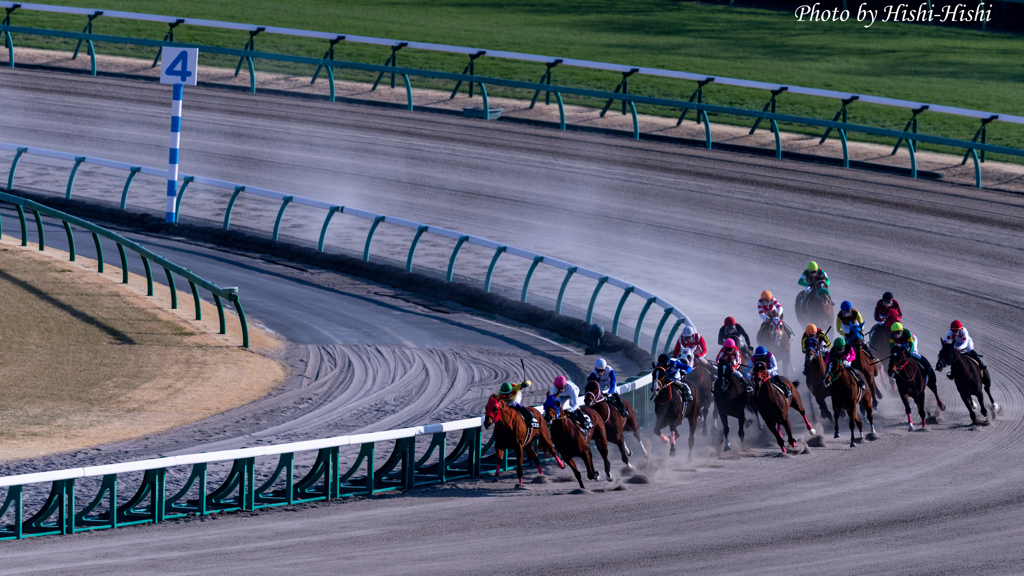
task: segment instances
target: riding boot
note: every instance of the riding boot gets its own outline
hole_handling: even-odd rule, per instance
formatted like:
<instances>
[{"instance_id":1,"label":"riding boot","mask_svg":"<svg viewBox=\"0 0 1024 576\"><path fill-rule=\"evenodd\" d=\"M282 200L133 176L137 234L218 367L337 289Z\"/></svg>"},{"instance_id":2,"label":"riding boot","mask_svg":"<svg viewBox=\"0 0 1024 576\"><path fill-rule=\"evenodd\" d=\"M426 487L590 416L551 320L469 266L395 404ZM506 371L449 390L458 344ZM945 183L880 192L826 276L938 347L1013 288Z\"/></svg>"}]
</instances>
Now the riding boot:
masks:
<instances>
[{"instance_id":1,"label":"riding boot","mask_svg":"<svg viewBox=\"0 0 1024 576\"><path fill-rule=\"evenodd\" d=\"M934 378L935 376L934 370L930 362L927 358L923 356L919 356L918 361L921 365L923 365L929 377ZM947 376L952 380L952 372Z\"/></svg>"},{"instance_id":2,"label":"riding boot","mask_svg":"<svg viewBox=\"0 0 1024 576\"><path fill-rule=\"evenodd\" d=\"M860 373L856 371L852 371L853 374L858 383L859 388L863 390L866 389L866 384L862 377Z\"/></svg>"},{"instance_id":3,"label":"riding boot","mask_svg":"<svg viewBox=\"0 0 1024 576\"><path fill-rule=\"evenodd\" d=\"M772 381L781 389L783 393L786 398L790 398L792 396L792 392L790 388L777 376L772 377Z\"/></svg>"},{"instance_id":4,"label":"riding boot","mask_svg":"<svg viewBox=\"0 0 1024 576\"><path fill-rule=\"evenodd\" d=\"M624 418L628 418L629 414L622 400L617 392L610 395L614 403Z\"/></svg>"},{"instance_id":5,"label":"riding boot","mask_svg":"<svg viewBox=\"0 0 1024 576\"><path fill-rule=\"evenodd\" d=\"M973 350L969 352L968 351L967 355L971 356L979 365L982 370L985 371L987 370L987 366L985 364L981 359L981 356L975 351L977 350Z\"/></svg>"}]
</instances>

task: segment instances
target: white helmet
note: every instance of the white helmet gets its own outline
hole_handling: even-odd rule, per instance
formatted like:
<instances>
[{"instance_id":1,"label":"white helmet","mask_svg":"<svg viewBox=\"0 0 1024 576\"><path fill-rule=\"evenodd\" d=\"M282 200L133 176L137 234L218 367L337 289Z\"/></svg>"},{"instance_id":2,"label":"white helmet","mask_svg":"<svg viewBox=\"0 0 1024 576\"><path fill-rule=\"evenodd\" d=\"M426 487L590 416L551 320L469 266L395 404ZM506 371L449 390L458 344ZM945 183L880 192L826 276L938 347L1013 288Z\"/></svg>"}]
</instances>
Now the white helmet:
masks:
<instances>
[{"instance_id":1,"label":"white helmet","mask_svg":"<svg viewBox=\"0 0 1024 576\"><path fill-rule=\"evenodd\" d=\"M692 338L695 333L695 329L691 326L685 326L682 331L682 335L687 338Z\"/></svg>"},{"instance_id":2,"label":"white helmet","mask_svg":"<svg viewBox=\"0 0 1024 576\"><path fill-rule=\"evenodd\" d=\"M603 370L607 369L607 362L602 358L600 358L595 361L595 365L594 366L595 370Z\"/></svg>"}]
</instances>

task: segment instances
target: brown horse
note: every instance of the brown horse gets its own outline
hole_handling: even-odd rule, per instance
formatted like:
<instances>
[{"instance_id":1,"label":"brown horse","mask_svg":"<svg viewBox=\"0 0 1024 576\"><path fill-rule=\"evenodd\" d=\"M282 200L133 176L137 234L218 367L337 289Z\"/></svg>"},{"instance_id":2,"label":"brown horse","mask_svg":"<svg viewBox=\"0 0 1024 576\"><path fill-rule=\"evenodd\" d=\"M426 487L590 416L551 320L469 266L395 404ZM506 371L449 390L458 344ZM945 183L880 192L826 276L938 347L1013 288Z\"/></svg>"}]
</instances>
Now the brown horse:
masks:
<instances>
[{"instance_id":1,"label":"brown horse","mask_svg":"<svg viewBox=\"0 0 1024 576\"><path fill-rule=\"evenodd\" d=\"M854 368L858 369L865 377L866 382L871 389L872 393L873 408L877 409L878 405L878 401L883 397L877 385L877 379L881 372L880 362L873 360L867 351L867 347L863 339L863 335L861 329L856 329L852 331L847 339L849 348L850 347L856 351L856 358L852 364Z\"/></svg>"},{"instance_id":2,"label":"brown horse","mask_svg":"<svg viewBox=\"0 0 1024 576\"><path fill-rule=\"evenodd\" d=\"M813 287L810 293L802 291L797 294L794 310L801 325L816 324L820 326L829 326L834 316L833 303L824 280L819 280Z\"/></svg>"},{"instance_id":3,"label":"brown horse","mask_svg":"<svg viewBox=\"0 0 1024 576\"><path fill-rule=\"evenodd\" d=\"M834 438L839 438L839 417L844 410L850 418L851 447L856 447L856 439L854 432L854 424L863 436L863 425L857 410L858 406L863 410L869 421L872 433L875 433L873 422L873 411L870 386L864 389L860 388L852 372L853 368L846 368L839 358L833 358L829 361L824 384L831 390L835 427L835 433Z\"/></svg>"},{"instance_id":4,"label":"brown horse","mask_svg":"<svg viewBox=\"0 0 1024 576\"><path fill-rule=\"evenodd\" d=\"M553 454L559 467L564 468L564 464L555 451L548 428L537 409L531 407L527 409L539 423L539 428L532 428L516 410L495 394L491 394L485 408L484 426L487 430L494 424L495 447L497 454L497 465L494 478L499 478L506 449L515 451L517 458L517 471L519 483L523 484L523 470L524 452L530 456L537 467L540 475L544 475L538 455L532 444L533 440L538 440L543 450L549 454Z\"/></svg>"},{"instance_id":5,"label":"brown horse","mask_svg":"<svg viewBox=\"0 0 1024 576\"><path fill-rule=\"evenodd\" d=\"M930 387L935 394L940 410L945 408L938 396L934 375L930 377L919 363L903 348L897 348L891 357L891 362L889 370L896 383L898 392L904 404L908 420L908 431L915 431L909 399L913 398L917 406L922 428L926 428L924 401L926 389Z\"/></svg>"},{"instance_id":6,"label":"brown horse","mask_svg":"<svg viewBox=\"0 0 1024 576\"><path fill-rule=\"evenodd\" d=\"M592 425L589 431L585 431L563 411L559 403L545 403L545 418L549 423L553 442L565 461L573 471L581 489L585 488L579 471L574 461L575 458L580 458L586 467L588 480L597 480L600 476L595 467L589 444L592 439L602 456L607 480L612 482L606 432L603 421L595 411L584 406L581 411L590 417Z\"/></svg>"},{"instance_id":7,"label":"brown horse","mask_svg":"<svg viewBox=\"0 0 1024 576\"><path fill-rule=\"evenodd\" d=\"M683 382L689 385L699 399L702 424L702 436L708 436L708 426L707 421L711 406L714 401L714 384L716 377L711 368L699 360L696 360L694 369L683 378ZM712 419L714 419L714 413L712 413Z\"/></svg>"},{"instance_id":8,"label":"brown horse","mask_svg":"<svg viewBox=\"0 0 1024 576\"><path fill-rule=\"evenodd\" d=\"M948 364L958 391L970 414L972 423L979 424L973 406L972 396L977 398L982 416L986 417L986 421L979 423L987 424L987 413L984 402L983 391L987 394L993 409L993 415L1000 409L992 397L990 389L991 380L987 370L982 370L977 362L962 354L952 344L943 340L937 363L936 370L941 370Z\"/></svg>"},{"instance_id":9,"label":"brown horse","mask_svg":"<svg viewBox=\"0 0 1024 576\"><path fill-rule=\"evenodd\" d=\"M770 320L763 323L757 334L757 338L758 344L768 349L776 358L781 372L785 373L789 373L791 369L791 354L790 337L787 329L782 317L778 316L772 316Z\"/></svg>"},{"instance_id":10,"label":"brown horse","mask_svg":"<svg viewBox=\"0 0 1024 576\"><path fill-rule=\"evenodd\" d=\"M739 372L733 371L730 378L724 377L714 388L714 397L717 413L723 424L724 442L724 451L731 450L729 435L728 417L732 417L738 420L738 434L742 446L744 439L744 432L746 420L746 409L751 399L747 391L747 386Z\"/></svg>"},{"instance_id":11,"label":"brown horse","mask_svg":"<svg viewBox=\"0 0 1024 576\"><path fill-rule=\"evenodd\" d=\"M675 442L678 437L677 428L685 418L689 421L689 432L688 443L689 447L688 462L692 462L692 453L696 424L700 409L700 397L695 394L693 402L685 402L683 398L682 384L669 377L664 367L656 367L652 375L652 396L655 406L656 422L653 433L665 442L670 443L670 456L675 456L676 452ZM670 437L663 436L660 432L665 426L669 427Z\"/></svg>"},{"instance_id":12,"label":"brown horse","mask_svg":"<svg viewBox=\"0 0 1024 576\"><path fill-rule=\"evenodd\" d=\"M792 395L787 399L784 394L776 388L769 375L766 364L762 362L756 362L750 374L750 381L747 387L747 391L763 420L775 437L783 453L786 453L786 447L781 434L781 428L785 428L790 446L795 448L796 442L793 437L789 417L790 408L796 409L803 417L809 433L813 435L815 430L806 417L801 398L797 389L800 381L791 381L784 377L779 376L784 385L790 389Z\"/></svg>"},{"instance_id":13,"label":"brown horse","mask_svg":"<svg viewBox=\"0 0 1024 576\"><path fill-rule=\"evenodd\" d=\"M885 374L888 379L893 391L897 391L897 387L895 379L891 375L890 371L891 365L891 358L889 354L890 328L882 324L874 327L869 331L867 343L874 355L879 357L886 356L879 363L880 370L882 374ZM881 370L883 363L886 370Z\"/></svg>"},{"instance_id":14,"label":"brown horse","mask_svg":"<svg viewBox=\"0 0 1024 576\"><path fill-rule=\"evenodd\" d=\"M600 390L600 383L594 380L589 380L586 386L585 405L597 413L599 418L603 421L608 443L618 446L623 462L631 471L634 467L629 463L628 457L632 454L625 442L625 432L631 432L639 444L645 458L649 458L649 453L642 440L637 419L633 408L628 401L619 397L628 414L625 418L617 408L612 406L607 397Z\"/></svg>"},{"instance_id":15,"label":"brown horse","mask_svg":"<svg viewBox=\"0 0 1024 576\"><path fill-rule=\"evenodd\" d=\"M832 413L825 401L830 395L830 390L825 385L826 369L824 353L813 347L809 347L805 353L805 368L804 373L807 380L807 387L818 406L822 415L828 419L832 419ZM813 415L813 403L812 406L812 417Z\"/></svg>"}]
</instances>

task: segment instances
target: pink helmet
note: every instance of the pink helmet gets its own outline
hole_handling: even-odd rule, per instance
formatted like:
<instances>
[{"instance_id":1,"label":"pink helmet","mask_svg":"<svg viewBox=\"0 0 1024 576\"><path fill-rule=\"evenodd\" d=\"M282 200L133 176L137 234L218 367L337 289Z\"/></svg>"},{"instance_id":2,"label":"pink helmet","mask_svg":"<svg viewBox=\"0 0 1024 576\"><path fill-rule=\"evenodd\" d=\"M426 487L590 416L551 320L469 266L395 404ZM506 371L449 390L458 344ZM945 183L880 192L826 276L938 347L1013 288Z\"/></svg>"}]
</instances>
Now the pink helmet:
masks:
<instances>
[{"instance_id":1,"label":"pink helmet","mask_svg":"<svg viewBox=\"0 0 1024 576\"><path fill-rule=\"evenodd\" d=\"M560 375L554 379L554 384L555 388L560 389L565 388L567 381L565 377Z\"/></svg>"},{"instance_id":2,"label":"pink helmet","mask_svg":"<svg viewBox=\"0 0 1024 576\"><path fill-rule=\"evenodd\" d=\"M724 348L735 348L736 345L734 340L732 338L728 338L724 340L723 345Z\"/></svg>"}]
</instances>

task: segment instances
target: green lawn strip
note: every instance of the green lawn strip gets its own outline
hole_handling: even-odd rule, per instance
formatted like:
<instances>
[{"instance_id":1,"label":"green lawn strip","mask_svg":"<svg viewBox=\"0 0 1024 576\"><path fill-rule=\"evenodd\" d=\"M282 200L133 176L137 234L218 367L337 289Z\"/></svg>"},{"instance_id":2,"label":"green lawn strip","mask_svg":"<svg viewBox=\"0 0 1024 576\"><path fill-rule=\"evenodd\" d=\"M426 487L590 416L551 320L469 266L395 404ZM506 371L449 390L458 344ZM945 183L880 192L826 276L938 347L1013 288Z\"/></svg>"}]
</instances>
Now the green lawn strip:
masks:
<instances>
[{"instance_id":1,"label":"green lawn strip","mask_svg":"<svg viewBox=\"0 0 1024 576\"><path fill-rule=\"evenodd\" d=\"M89 7L239 22L512 51L650 67L867 94L1024 116L1024 103L1018 88L1024 73L1007 63L1024 61L1024 46L1018 37L960 29L879 23L867 30L856 23L798 23L789 13L654 0L628 2L458 2L443 0L427 3L407 0L334 2L325 0L251 3L229 0L219 2L110 0ZM919 117L919 132L969 141L975 135L978 120L926 112ZM912 114L906 109L855 103L850 106L849 122L901 130ZM771 96L767 92L711 84L704 90L705 103L760 110ZM320 58L326 50L327 42L286 36L260 34L256 40L256 50ZM617 73L557 66L552 77L555 84L612 91L621 78ZM697 85L693 82L643 76L630 79L630 92L647 96L687 100ZM778 112L830 120L842 104L836 100L783 94L778 97ZM399 66L461 73L468 59L458 55L405 49L399 52ZM478 75L537 82L544 70L541 64L482 58L476 62ZM244 32L184 26L176 30L176 41L242 49L249 35ZM165 24L96 18L94 33L154 39L164 38ZM85 17L17 10L11 25L78 31L85 25ZM382 64L391 52L385 47L340 42L335 59ZM1024 126L996 122L989 126L988 143L1024 149ZM15 45L70 50L75 42L15 34ZM153 58L154 48L100 43L99 53ZM313 66L256 60L256 70L312 75ZM236 66L237 58L208 54L201 57L204 65ZM452 82L412 77L414 87L450 89ZM376 74L338 69L337 78L372 82ZM531 98L533 93L494 86L488 94L519 98ZM677 117L680 110L640 105L638 113ZM750 118L710 115L713 122L751 126ZM849 132L849 139L894 144L889 140ZM594 99L566 97L566 104L604 105ZM786 130L821 135L820 127L786 126ZM959 153L963 151L921 143L921 149ZM57 2L80 7L81 2Z\"/></svg>"}]
</instances>

